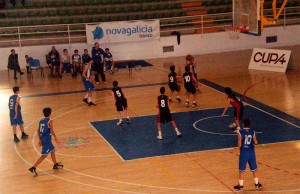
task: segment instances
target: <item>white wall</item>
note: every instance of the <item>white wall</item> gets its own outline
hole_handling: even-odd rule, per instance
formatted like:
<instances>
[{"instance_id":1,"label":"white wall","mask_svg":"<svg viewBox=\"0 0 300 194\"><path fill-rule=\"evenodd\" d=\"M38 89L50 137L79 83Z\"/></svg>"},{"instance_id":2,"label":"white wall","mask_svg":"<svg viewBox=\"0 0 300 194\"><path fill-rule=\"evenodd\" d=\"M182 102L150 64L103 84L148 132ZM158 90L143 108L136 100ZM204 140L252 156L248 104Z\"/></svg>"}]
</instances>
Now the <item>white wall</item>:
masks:
<instances>
[{"instance_id":1,"label":"white wall","mask_svg":"<svg viewBox=\"0 0 300 194\"><path fill-rule=\"evenodd\" d=\"M300 25L296 25L292 26L288 26L284 29L283 27L278 27L266 28L262 35L263 36L254 36L243 34L241 34L239 39L235 40L231 40L226 32L213 33L201 35L186 35L181 37L181 44L177 46L177 40L176 36L164 37L156 41L150 41L131 43L119 43L103 45L100 45L101 48L109 47L113 55L115 60L141 59L164 58L178 56L183 56L187 54L192 54L196 55L201 54L240 50L251 49L255 47L267 48L276 47L298 45L300 44ZM45 56L50 50L52 45L47 46L43 46L34 46L18 48L14 48L19 55L19 59L21 68L25 68L25 61L24 57L26 54L40 60L44 66L45 64ZM84 48L88 48L90 52L93 45L89 45L82 43L81 44L63 45L56 45L57 50L61 53L64 48L68 49L70 54L76 49L78 49L80 54L82 54ZM11 48L0 48L0 70L3 70L7 68L7 61ZM277 36L277 43L265 43L266 36ZM162 46L171 46L174 45L174 52L162 53Z\"/></svg>"}]
</instances>

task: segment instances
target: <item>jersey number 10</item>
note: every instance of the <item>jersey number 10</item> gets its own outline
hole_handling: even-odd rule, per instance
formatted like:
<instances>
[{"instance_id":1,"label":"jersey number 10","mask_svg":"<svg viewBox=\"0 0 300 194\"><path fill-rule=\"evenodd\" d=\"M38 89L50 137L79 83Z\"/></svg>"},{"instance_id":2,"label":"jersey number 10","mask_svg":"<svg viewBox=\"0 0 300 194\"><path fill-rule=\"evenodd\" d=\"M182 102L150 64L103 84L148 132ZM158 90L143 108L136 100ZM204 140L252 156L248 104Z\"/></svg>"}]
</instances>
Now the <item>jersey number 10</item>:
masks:
<instances>
[{"instance_id":1,"label":"jersey number 10","mask_svg":"<svg viewBox=\"0 0 300 194\"><path fill-rule=\"evenodd\" d=\"M250 145L250 143L251 145L252 135L245 135L245 139L244 144L246 145Z\"/></svg>"}]
</instances>

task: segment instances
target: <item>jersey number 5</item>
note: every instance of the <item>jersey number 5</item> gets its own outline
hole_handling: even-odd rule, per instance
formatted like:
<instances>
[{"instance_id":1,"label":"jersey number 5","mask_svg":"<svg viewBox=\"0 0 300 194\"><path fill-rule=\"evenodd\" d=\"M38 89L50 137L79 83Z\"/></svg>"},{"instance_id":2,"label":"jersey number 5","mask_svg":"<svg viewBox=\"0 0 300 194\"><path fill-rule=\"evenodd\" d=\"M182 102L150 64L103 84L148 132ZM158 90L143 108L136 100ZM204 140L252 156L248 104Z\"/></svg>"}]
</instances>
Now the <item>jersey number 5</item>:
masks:
<instances>
[{"instance_id":1,"label":"jersey number 5","mask_svg":"<svg viewBox=\"0 0 300 194\"><path fill-rule=\"evenodd\" d=\"M121 97L121 94L119 90L117 90L116 93L117 96L120 97Z\"/></svg>"}]
</instances>

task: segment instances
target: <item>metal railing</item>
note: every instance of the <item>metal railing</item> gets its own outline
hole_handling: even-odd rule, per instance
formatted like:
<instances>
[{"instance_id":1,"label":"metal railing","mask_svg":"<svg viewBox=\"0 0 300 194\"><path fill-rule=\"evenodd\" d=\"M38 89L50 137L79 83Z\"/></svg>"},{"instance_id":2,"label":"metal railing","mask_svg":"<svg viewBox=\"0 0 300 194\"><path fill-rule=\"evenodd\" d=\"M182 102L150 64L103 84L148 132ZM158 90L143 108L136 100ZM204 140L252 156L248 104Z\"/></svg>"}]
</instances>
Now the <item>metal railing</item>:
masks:
<instances>
[{"instance_id":1,"label":"metal railing","mask_svg":"<svg viewBox=\"0 0 300 194\"><path fill-rule=\"evenodd\" d=\"M82 43L86 41L85 27L87 23L74 23L76 24L38 25L32 26L4 27L0 28L0 47L4 47L19 46L19 47L33 45L58 44L63 44ZM232 26L232 12L227 13L209 14L204 15L188 16L164 18L160 18L161 36L169 36L174 30L183 34L190 34L197 33L204 34L207 30L212 28L219 29L219 31L223 31L228 27ZM284 26L291 24L300 24L300 6L296 7L285 8L282 16L277 23ZM271 10L266 10L266 16L272 16L267 13ZM97 24L98 22L94 23L88 23L89 24ZM287 18L294 16L296 18Z\"/></svg>"}]
</instances>

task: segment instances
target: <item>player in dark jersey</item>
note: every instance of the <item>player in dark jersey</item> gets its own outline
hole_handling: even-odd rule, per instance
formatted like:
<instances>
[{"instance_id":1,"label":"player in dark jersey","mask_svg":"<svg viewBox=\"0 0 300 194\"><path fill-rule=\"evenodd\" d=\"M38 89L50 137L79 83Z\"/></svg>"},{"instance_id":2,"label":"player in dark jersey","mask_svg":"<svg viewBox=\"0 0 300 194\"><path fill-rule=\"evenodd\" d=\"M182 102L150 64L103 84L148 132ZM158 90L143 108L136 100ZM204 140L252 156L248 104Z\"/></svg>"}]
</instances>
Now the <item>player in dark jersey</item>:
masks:
<instances>
[{"instance_id":1,"label":"player in dark jersey","mask_svg":"<svg viewBox=\"0 0 300 194\"><path fill-rule=\"evenodd\" d=\"M83 70L85 65L86 65L88 58L90 58L90 56L88 52L88 49L84 49L84 54L82 54L82 58L83 68Z\"/></svg>"},{"instance_id":2,"label":"player in dark jersey","mask_svg":"<svg viewBox=\"0 0 300 194\"><path fill-rule=\"evenodd\" d=\"M195 86L197 82L195 78L191 72L190 73L190 68L189 66L185 66L185 73L183 75L184 82L184 86L187 92L186 106L189 107L189 100L190 94L193 94L193 101L192 105L193 107L197 106L196 99L196 86Z\"/></svg>"},{"instance_id":3,"label":"player in dark jersey","mask_svg":"<svg viewBox=\"0 0 300 194\"><path fill-rule=\"evenodd\" d=\"M255 188L258 189L262 188L262 184L258 182L258 173L256 159L254 144L258 143L255 132L254 130L249 128L250 126L250 120L248 119L244 119L243 122L243 129L239 131L238 132L238 147L240 148L239 165L239 184L235 186L234 187L235 190L239 191L243 190L243 183L244 171L245 173L247 163L249 164L250 168L250 169L253 173Z\"/></svg>"},{"instance_id":4,"label":"player in dark jersey","mask_svg":"<svg viewBox=\"0 0 300 194\"><path fill-rule=\"evenodd\" d=\"M169 100L168 96L165 95L165 87L161 87L160 89L160 93L161 95L157 97L158 103L157 107L159 108L158 119L157 121L158 133L157 139L162 140L161 124L162 124L170 122L173 126L177 135L177 137L181 137L182 135L178 129L171 115L170 110L168 104Z\"/></svg>"},{"instance_id":5,"label":"player in dark jersey","mask_svg":"<svg viewBox=\"0 0 300 194\"><path fill-rule=\"evenodd\" d=\"M127 100L124 95L121 88L119 86L118 88L118 83L117 81L113 81L113 87L111 91L112 95L115 99L115 103L119 118L119 123L118 121L117 125L123 125L123 122L121 113L124 109L125 110L126 118L126 123L128 124L130 123L130 119L128 115L127 110L128 105L127 104Z\"/></svg>"},{"instance_id":6,"label":"player in dark jersey","mask_svg":"<svg viewBox=\"0 0 300 194\"><path fill-rule=\"evenodd\" d=\"M181 89L177 82L177 78L178 79L181 77L176 75L178 74L175 71L175 66L173 65L171 66L170 67L170 72L168 76L169 80L169 87L171 91L169 98L169 101L172 102L172 99L171 98L174 91L178 92L177 93L176 101L181 102L181 100L179 96L180 89Z\"/></svg>"},{"instance_id":7,"label":"player in dark jersey","mask_svg":"<svg viewBox=\"0 0 300 194\"><path fill-rule=\"evenodd\" d=\"M226 105L222 114L222 116L224 116L230 104L233 106L234 110L234 122L228 126L237 132L239 129L240 131L240 122L242 119L243 118L244 106L241 100L234 95L236 94L233 94L232 90L230 87L226 87L224 90L226 95L227 95L227 101Z\"/></svg>"},{"instance_id":8,"label":"player in dark jersey","mask_svg":"<svg viewBox=\"0 0 300 194\"><path fill-rule=\"evenodd\" d=\"M199 92L197 93L201 93L200 89L199 88L200 82L198 80L198 76L196 70L196 64L194 60L194 57L191 55L187 55L186 58L186 66L189 66L190 70L190 71L194 76L196 81L195 84L196 90Z\"/></svg>"},{"instance_id":9,"label":"player in dark jersey","mask_svg":"<svg viewBox=\"0 0 300 194\"><path fill-rule=\"evenodd\" d=\"M22 134L21 138L24 139L28 138L28 135L24 132L24 128L23 124L24 124L22 117L21 110L20 102L21 98L19 95L19 88L20 87L17 86L13 87L13 89L14 94L13 95L9 97L9 101L8 106L9 106L10 118L11 126L13 127L14 141L16 143L18 143L20 141L16 134L17 126L18 124Z\"/></svg>"},{"instance_id":10,"label":"player in dark jersey","mask_svg":"<svg viewBox=\"0 0 300 194\"><path fill-rule=\"evenodd\" d=\"M54 132L53 127L53 122L50 118L52 112L51 108L44 108L43 111L45 118L41 119L39 123L39 127L37 133L38 133L39 145L42 146L42 155L36 162L29 170L35 176L39 175L36 171L36 168L48 155L50 152L53 163L53 169L58 169L63 168L62 164L56 162L55 149L55 147L53 146L51 137L53 137L56 142L58 142L58 140Z\"/></svg>"},{"instance_id":11,"label":"player in dark jersey","mask_svg":"<svg viewBox=\"0 0 300 194\"><path fill-rule=\"evenodd\" d=\"M83 71L82 76L82 81L85 87L87 93L83 100L86 103L90 106L94 105L95 107L96 103L95 105L91 100L93 93L95 87L94 86L93 81L91 75L91 66L93 62L92 58L90 57L89 57Z\"/></svg>"}]
</instances>

